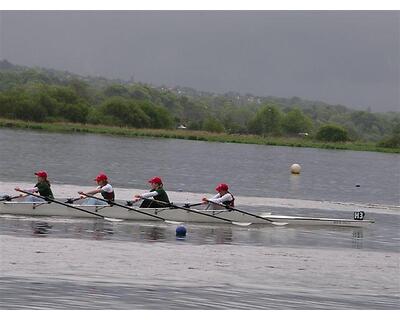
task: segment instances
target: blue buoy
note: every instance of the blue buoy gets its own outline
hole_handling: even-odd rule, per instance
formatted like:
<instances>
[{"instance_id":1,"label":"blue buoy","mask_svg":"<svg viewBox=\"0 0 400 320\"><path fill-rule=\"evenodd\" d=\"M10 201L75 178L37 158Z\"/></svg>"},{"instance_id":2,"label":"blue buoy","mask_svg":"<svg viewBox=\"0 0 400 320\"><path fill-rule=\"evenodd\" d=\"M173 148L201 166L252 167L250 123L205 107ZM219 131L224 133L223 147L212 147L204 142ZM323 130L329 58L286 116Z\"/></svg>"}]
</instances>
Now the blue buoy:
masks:
<instances>
[{"instance_id":1,"label":"blue buoy","mask_svg":"<svg viewBox=\"0 0 400 320\"><path fill-rule=\"evenodd\" d=\"M176 229L176 236L179 237L185 237L187 232L186 228L183 226L178 226Z\"/></svg>"}]
</instances>

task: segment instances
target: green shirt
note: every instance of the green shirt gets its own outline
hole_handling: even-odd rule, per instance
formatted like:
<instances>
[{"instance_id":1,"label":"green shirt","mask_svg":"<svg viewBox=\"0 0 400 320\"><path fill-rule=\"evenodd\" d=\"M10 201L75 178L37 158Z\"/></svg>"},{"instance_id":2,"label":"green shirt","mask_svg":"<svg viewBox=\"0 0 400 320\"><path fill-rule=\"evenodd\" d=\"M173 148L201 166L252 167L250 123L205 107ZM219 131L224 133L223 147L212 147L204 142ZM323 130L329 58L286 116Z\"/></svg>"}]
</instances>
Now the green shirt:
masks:
<instances>
[{"instance_id":1,"label":"green shirt","mask_svg":"<svg viewBox=\"0 0 400 320\"><path fill-rule=\"evenodd\" d=\"M155 196L153 198L156 200L168 203L170 202L168 196L166 192L163 188L158 188L160 189L152 189L150 192L156 191L159 194Z\"/></svg>"},{"instance_id":2,"label":"green shirt","mask_svg":"<svg viewBox=\"0 0 400 320\"><path fill-rule=\"evenodd\" d=\"M46 197L53 199L54 197L49 183L42 181L44 182L39 182L34 186L39 189L38 190L38 191L41 196Z\"/></svg>"}]
</instances>

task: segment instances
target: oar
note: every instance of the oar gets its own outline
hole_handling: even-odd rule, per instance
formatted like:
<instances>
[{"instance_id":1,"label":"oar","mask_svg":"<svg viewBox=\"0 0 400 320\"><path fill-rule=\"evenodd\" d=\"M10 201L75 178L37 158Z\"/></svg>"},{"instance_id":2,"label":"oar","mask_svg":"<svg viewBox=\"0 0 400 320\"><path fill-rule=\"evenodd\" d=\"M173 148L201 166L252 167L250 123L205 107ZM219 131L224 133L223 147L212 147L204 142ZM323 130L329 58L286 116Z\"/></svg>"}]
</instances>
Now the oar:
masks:
<instances>
[{"instance_id":1,"label":"oar","mask_svg":"<svg viewBox=\"0 0 400 320\"><path fill-rule=\"evenodd\" d=\"M197 210L190 209L186 207L183 206L183 207L172 204L174 203L169 203L152 199L148 199L154 202L162 204L171 206L171 207L180 209L188 211L194 213L221 220L228 222L235 225L242 226L248 226L252 224L251 222L240 222L232 221L232 220L217 216L207 214Z\"/></svg>"},{"instance_id":2,"label":"oar","mask_svg":"<svg viewBox=\"0 0 400 320\"><path fill-rule=\"evenodd\" d=\"M193 204L188 203L184 204L185 209L186 208L190 208L196 206L204 205L204 202L202 202Z\"/></svg>"},{"instance_id":3,"label":"oar","mask_svg":"<svg viewBox=\"0 0 400 320\"><path fill-rule=\"evenodd\" d=\"M156 215L151 214L131 207L119 204L110 200L98 198L88 194L83 193L81 193L87 197L99 200L104 201L111 205L114 205L120 207L140 213L163 221L170 224L182 224L182 222L174 221L165 219Z\"/></svg>"},{"instance_id":4,"label":"oar","mask_svg":"<svg viewBox=\"0 0 400 320\"><path fill-rule=\"evenodd\" d=\"M284 226L288 224L289 223L283 222L276 222L270 219L263 217L238 209L235 208L221 203L218 203L208 200L208 202L218 205L230 210L234 210L244 214L257 218L262 219L269 222L274 225L279 226Z\"/></svg>"},{"instance_id":5,"label":"oar","mask_svg":"<svg viewBox=\"0 0 400 320\"><path fill-rule=\"evenodd\" d=\"M76 198L69 198L64 202L70 204L74 203L74 202L83 199L80 197Z\"/></svg>"},{"instance_id":6,"label":"oar","mask_svg":"<svg viewBox=\"0 0 400 320\"><path fill-rule=\"evenodd\" d=\"M4 196L1 200L0 198L0 202L3 201L11 201L13 199L19 198L22 196L20 195L11 197L8 195Z\"/></svg>"},{"instance_id":7,"label":"oar","mask_svg":"<svg viewBox=\"0 0 400 320\"><path fill-rule=\"evenodd\" d=\"M40 195L36 195L32 193L26 191L20 190L20 192L22 192L32 196L38 197L50 202L54 202L54 203L68 207L74 209L93 215L94 215L105 220L113 222L118 222L123 221L122 219L110 218L84 209L73 206L70 205L63 202L57 201L57 200L46 197Z\"/></svg>"}]
</instances>

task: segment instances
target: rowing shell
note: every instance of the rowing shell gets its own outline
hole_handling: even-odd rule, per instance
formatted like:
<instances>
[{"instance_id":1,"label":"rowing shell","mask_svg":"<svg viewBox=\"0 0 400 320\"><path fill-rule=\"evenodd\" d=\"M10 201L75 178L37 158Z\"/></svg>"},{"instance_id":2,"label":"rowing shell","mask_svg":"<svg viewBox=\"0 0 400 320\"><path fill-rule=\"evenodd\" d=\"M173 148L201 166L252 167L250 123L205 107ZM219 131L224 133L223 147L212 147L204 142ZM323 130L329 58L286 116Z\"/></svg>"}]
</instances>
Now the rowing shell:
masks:
<instances>
[{"instance_id":1,"label":"rowing shell","mask_svg":"<svg viewBox=\"0 0 400 320\"><path fill-rule=\"evenodd\" d=\"M90 215L78 210L72 208L60 206L54 203L40 203L18 202L0 202L0 214L6 214L28 216L49 216L80 217L87 218L91 217ZM284 222L290 225L309 225L332 226L339 226L362 227L374 223L374 220L362 220L344 219L322 218L276 215L267 213L261 213L257 216L265 217L274 222ZM172 220L181 221L187 223L191 222L200 223L224 223L224 221L203 215L198 214L181 209L171 208L140 208L140 210L163 218L167 220ZM143 220L157 221L157 219L138 213L134 211L118 207L105 205L101 206L73 204L69 206L88 210L112 218L128 220ZM220 217L238 222L249 222L253 224L270 224L270 222L260 218L254 217L234 211L222 210L195 210L199 212Z\"/></svg>"}]
</instances>

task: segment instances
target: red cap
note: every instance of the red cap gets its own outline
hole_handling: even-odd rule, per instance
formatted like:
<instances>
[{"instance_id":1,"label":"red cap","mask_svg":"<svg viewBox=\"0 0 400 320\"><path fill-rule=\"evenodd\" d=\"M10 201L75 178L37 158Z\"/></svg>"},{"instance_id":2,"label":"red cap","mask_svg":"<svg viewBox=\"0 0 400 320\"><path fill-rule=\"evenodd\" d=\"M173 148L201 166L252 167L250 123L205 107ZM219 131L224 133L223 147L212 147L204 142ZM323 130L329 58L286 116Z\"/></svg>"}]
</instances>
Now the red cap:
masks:
<instances>
[{"instance_id":1,"label":"red cap","mask_svg":"<svg viewBox=\"0 0 400 320\"><path fill-rule=\"evenodd\" d=\"M103 173L99 173L99 174L94 180L98 182L104 180L108 180L108 177Z\"/></svg>"},{"instance_id":2,"label":"red cap","mask_svg":"<svg viewBox=\"0 0 400 320\"><path fill-rule=\"evenodd\" d=\"M148 181L149 183L162 184L162 181L160 177L156 176L152 178Z\"/></svg>"},{"instance_id":3,"label":"red cap","mask_svg":"<svg viewBox=\"0 0 400 320\"><path fill-rule=\"evenodd\" d=\"M223 190L226 191L228 191L229 188L227 184L223 183L222 183L218 185L215 190L219 192Z\"/></svg>"},{"instance_id":4,"label":"red cap","mask_svg":"<svg viewBox=\"0 0 400 320\"><path fill-rule=\"evenodd\" d=\"M43 178L47 178L47 172L45 171L39 171L34 174L36 175Z\"/></svg>"}]
</instances>

